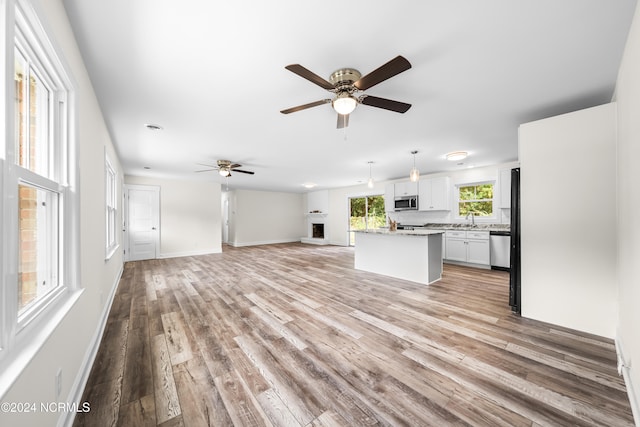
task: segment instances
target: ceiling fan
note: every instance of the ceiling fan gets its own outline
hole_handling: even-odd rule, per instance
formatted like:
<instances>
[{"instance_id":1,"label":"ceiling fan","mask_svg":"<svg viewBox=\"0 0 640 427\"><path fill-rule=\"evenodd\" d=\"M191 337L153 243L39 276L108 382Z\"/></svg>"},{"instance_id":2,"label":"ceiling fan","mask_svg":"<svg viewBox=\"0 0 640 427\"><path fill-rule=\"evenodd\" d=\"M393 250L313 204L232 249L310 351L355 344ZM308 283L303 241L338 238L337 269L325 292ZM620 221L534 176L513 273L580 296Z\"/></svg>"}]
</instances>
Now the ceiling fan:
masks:
<instances>
[{"instance_id":1,"label":"ceiling fan","mask_svg":"<svg viewBox=\"0 0 640 427\"><path fill-rule=\"evenodd\" d=\"M195 172L206 172L216 170L218 170L219 174L224 177L228 177L231 176L231 171L243 173L252 175L255 173L252 171L237 169L243 165L237 163L233 163L228 160L217 160L217 165L200 164L200 165L209 167L209 169L199 170Z\"/></svg>"},{"instance_id":2,"label":"ceiling fan","mask_svg":"<svg viewBox=\"0 0 640 427\"><path fill-rule=\"evenodd\" d=\"M405 113L411 106L410 104L378 97L367 95L362 92L386 80L411 68L409 61L402 56L398 56L363 77L358 70L347 68L340 69L332 73L328 81L317 75L299 64L294 64L284 67L288 70L335 94L334 99L326 99L282 110L281 113L288 114L321 105L331 103L334 109L338 113L337 128L343 128L348 126L349 115L358 104L362 104L401 113Z\"/></svg>"}]
</instances>

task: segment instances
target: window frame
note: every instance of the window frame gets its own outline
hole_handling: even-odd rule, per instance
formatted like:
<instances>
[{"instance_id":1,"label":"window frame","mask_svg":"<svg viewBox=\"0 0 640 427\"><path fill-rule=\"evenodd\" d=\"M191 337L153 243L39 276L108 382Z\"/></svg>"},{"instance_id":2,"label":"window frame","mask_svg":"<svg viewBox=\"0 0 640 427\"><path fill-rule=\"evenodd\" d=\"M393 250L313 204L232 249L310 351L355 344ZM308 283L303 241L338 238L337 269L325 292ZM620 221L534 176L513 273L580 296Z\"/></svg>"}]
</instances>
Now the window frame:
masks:
<instances>
[{"instance_id":1,"label":"window frame","mask_svg":"<svg viewBox=\"0 0 640 427\"><path fill-rule=\"evenodd\" d=\"M488 180L469 182L462 182L455 185L455 214L454 216L456 220L461 221L468 220L465 216L460 216L460 203L463 202L475 201L477 200L460 200L460 189L464 187L484 185L490 184L493 187L492 192L493 196L490 200L492 205L492 215L486 216L474 216L474 222L494 222L498 217L495 193L496 187L496 180ZM490 199L478 199L477 201L486 201Z\"/></svg>"},{"instance_id":2,"label":"window frame","mask_svg":"<svg viewBox=\"0 0 640 427\"><path fill-rule=\"evenodd\" d=\"M3 46L0 74L4 82L0 90L5 101L0 106L0 127L5 129L4 144L0 146L0 181L4 194L0 204L0 225L2 274L0 286L0 396L27 365L81 295L79 255L79 174L77 145L75 84L67 64L59 54L60 50L51 40L46 22L42 21L38 6L27 0L7 0L0 3L0 20L6 28L0 34L0 42ZM19 314L18 292L18 246L19 242L18 191L21 184L56 194L55 249L57 253L57 285ZM25 57L40 79L50 91L48 115L48 161L46 174L42 175L19 165L16 159L19 154L15 134L16 123L15 86L14 81L16 48Z\"/></svg>"},{"instance_id":3,"label":"window frame","mask_svg":"<svg viewBox=\"0 0 640 427\"><path fill-rule=\"evenodd\" d=\"M118 192L118 184L117 173L105 148L105 260L109 260L116 252L119 246L117 227L118 223L118 203L119 199Z\"/></svg>"}]
</instances>

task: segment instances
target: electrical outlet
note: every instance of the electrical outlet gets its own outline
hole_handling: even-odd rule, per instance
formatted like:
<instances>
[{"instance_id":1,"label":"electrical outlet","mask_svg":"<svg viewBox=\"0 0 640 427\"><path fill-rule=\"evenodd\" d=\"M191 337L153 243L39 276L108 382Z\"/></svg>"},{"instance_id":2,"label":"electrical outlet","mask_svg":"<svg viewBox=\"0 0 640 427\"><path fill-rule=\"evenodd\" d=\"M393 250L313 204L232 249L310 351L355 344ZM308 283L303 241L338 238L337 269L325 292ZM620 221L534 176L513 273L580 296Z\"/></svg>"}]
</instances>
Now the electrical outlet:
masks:
<instances>
[{"instance_id":1,"label":"electrical outlet","mask_svg":"<svg viewBox=\"0 0 640 427\"><path fill-rule=\"evenodd\" d=\"M62 388L62 368L58 368L58 370L55 377L55 394L56 400L60 401L59 400L61 394Z\"/></svg>"}]
</instances>

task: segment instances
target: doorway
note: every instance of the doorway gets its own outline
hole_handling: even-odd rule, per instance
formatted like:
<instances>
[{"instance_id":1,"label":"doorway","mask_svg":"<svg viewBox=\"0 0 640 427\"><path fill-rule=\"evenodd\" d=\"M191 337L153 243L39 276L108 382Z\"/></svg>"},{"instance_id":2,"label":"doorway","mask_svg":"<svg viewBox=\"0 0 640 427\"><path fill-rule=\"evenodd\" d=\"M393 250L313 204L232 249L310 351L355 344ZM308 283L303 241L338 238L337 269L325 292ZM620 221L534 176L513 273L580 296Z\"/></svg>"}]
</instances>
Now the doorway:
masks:
<instances>
[{"instance_id":1,"label":"doorway","mask_svg":"<svg viewBox=\"0 0 640 427\"><path fill-rule=\"evenodd\" d=\"M355 230L363 230L379 228L386 225L386 215L383 195L370 195L372 196L354 197L349 197L349 223L348 227L349 239L349 246L355 246Z\"/></svg>"},{"instance_id":2,"label":"doorway","mask_svg":"<svg viewBox=\"0 0 640 427\"><path fill-rule=\"evenodd\" d=\"M136 185L125 185L125 225L124 229L125 251L125 261L133 261L151 259L157 258L159 254L160 231L159 210L159 202L160 188L156 186Z\"/></svg>"}]
</instances>

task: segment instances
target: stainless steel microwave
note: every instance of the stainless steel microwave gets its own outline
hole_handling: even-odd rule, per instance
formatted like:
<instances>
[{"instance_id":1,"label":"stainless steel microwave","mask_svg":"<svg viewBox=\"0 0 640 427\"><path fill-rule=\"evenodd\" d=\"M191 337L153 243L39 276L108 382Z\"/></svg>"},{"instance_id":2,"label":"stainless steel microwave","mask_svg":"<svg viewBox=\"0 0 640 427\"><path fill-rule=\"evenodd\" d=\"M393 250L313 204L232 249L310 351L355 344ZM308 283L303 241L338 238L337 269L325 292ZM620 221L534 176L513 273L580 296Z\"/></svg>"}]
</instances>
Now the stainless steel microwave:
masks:
<instances>
[{"instance_id":1,"label":"stainless steel microwave","mask_svg":"<svg viewBox=\"0 0 640 427\"><path fill-rule=\"evenodd\" d=\"M396 197L394 201L394 207L395 211L410 210L418 210L418 196L403 196L401 197Z\"/></svg>"}]
</instances>

